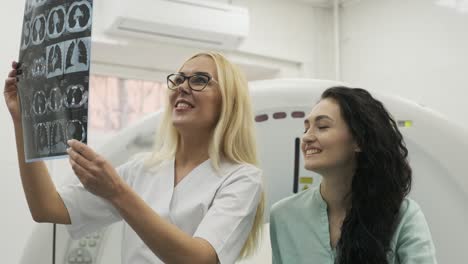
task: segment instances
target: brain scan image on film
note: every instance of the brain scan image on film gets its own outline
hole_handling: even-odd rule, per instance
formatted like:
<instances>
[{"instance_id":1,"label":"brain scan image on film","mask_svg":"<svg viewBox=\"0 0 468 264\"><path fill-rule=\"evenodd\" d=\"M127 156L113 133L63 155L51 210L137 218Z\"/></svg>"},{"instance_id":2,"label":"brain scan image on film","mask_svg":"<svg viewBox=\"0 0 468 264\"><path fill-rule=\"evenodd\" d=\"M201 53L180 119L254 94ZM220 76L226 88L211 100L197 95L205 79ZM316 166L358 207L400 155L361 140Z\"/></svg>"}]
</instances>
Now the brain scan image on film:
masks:
<instances>
[{"instance_id":1,"label":"brain scan image on film","mask_svg":"<svg viewBox=\"0 0 468 264\"><path fill-rule=\"evenodd\" d=\"M85 1L77 2L72 4L69 8L67 16L67 31L72 32L80 32L85 30L91 25L92 15L92 8L89 2Z\"/></svg>"},{"instance_id":2,"label":"brain scan image on film","mask_svg":"<svg viewBox=\"0 0 468 264\"><path fill-rule=\"evenodd\" d=\"M34 59L31 68L31 76L35 78L40 77L45 77L46 73L46 61L44 57L39 57L41 58Z\"/></svg>"},{"instance_id":3,"label":"brain scan image on film","mask_svg":"<svg viewBox=\"0 0 468 264\"><path fill-rule=\"evenodd\" d=\"M65 155L67 144L67 139L72 138L85 142L87 141L88 105L90 75L91 45L93 4L93 0L23 0L25 4L20 36L18 61L22 66L23 72L18 78L18 92L21 110L21 119L23 126L24 151L26 162L48 159L52 157L57 158ZM8 9L8 3L3 7Z\"/></svg>"},{"instance_id":4,"label":"brain scan image on film","mask_svg":"<svg viewBox=\"0 0 468 264\"><path fill-rule=\"evenodd\" d=\"M41 5L45 4L48 0L33 0L33 3L35 7L41 6Z\"/></svg>"},{"instance_id":5,"label":"brain scan image on film","mask_svg":"<svg viewBox=\"0 0 468 264\"><path fill-rule=\"evenodd\" d=\"M49 78L64 74L63 73L63 63L62 46L63 42L58 44L52 45L47 47L47 77Z\"/></svg>"},{"instance_id":6,"label":"brain scan image on film","mask_svg":"<svg viewBox=\"0 0 468 264\"><path fill-rule=\"evenodd\" d=\"M54 8L49 12L48 19L48 24L47 31L49 38L56 38L61 36L65 29L65 20L66 12L64 7L63 6L59 6Z\"/></svg>"},{"instance_id":7,"label":"brain scan image on film","mask_svg":"<svg viewBox=\"0 0 468 264\"><path fill-rule=\"evenodd\" d=\"M64 153L66 150L67 146L66 141L65 130L63 124L59 121L54 121L56 122L52 122L51 129L51 137L50 141L51 143L51 147L50 151L54 154L59 153Z\"/></svg>"},{"instance_id":8,"label":"brain scan image on film","mask_svg":"<svg viewBox=\"0 0 468 264\"><path fill-rule=\"evenodd\" d=\"M33 111L35 115L42 115L47 112L46 111L47 109L46 110L47 101L45 93L42 91L37 91L34 93L33 102Z\"/></svg>"},{"instance_id":9,"label":"brain scan image on film","mask_svg":"<svg viewBox=\"0 0 468 264\"><path fill-rule=\"evenodd\" d=\"M26 49L29 45L31 37L30 35L31 31L31 25L29 21L28 21L24 23L22 33L23 33L22 38L21 50L22 49Z\"/></svg>"},{"instance_id":10,"label":"brain scan image on film","mask_svg":"<svg viewBox=\"0 0 468 264\"><path fill-rule=\"evenodd\" d=\"M66 129L67 136L67 140L70 139L74 139L78 140L82 142L84 141L86 137L86 133L85 128L82 122L78 120L70 120L72 121L68 121Z\"/></svg>"},{"instance_id":11,"label":"brain scan image on film","mask_svg":"<svg viewBox=\"0 0 468 264\"><path fill-rule=\"evenodd\" d=\"M36 152L40 155L45 155L49 154L49 138L48 131L46 123L38 123L35 127L35 132Z\"/></svg>"},{"instance_id":12,"label":"brain scan image on film","mask_svg":"<svg viewBox=\"0 0 468 264\"><path fill-rule=\"evenodd\" d=\"M34 20L32 27L32 36L31 34L33 44L38 45L42 43L44 41L46 33L46 20L44 15L38 15Z\"/></svg>"},{"instance_id":13,"label":"brain scan image on film","mask_svg":"<svg viewBox=\"0 0 468 264\"><path fill-rule=\"evenodd\" d=\"M82 38L84 39L79 39L75 41L71 41L65 42L66 52L65 73L69 73L76 72L85 71L89 69L89 38Z\"/></svg>"},{"instance_id":14,"label":"brain scan image on film","mask_svg":"<svg viewBox=\"0 0 468 264\"><path fill-rule=\"evenodd\" d=\"M49 108L52 112L57 112L63 109L63 101L62 94L59 88L56 87L56 88L51 89L51 90L49 94L49 100L48 104Z\"/></svg>"},{"instance_id":15,"label":"brain scan image on film","mask_svg":"<svg viewBox=\"0 0 468 264\"><path fill-rule=\"evenodd\" d=\"M78 108L84 105L87 101L87 93L85 90L83 85L72 85L67 87L66 92L65 102L65 106L69 108Z\"/></svg>"},{"instance_id":16,"label":"brain scan image on film","mask_svg":"<svg viewBox=\"0 0 468 264\"><path fill-rule=\"evenodd\" d=\"M31 12L34 6L33 5L35 0L26 0L25 5L25 14L27 14Z\"/></svg>"}]
</instances>

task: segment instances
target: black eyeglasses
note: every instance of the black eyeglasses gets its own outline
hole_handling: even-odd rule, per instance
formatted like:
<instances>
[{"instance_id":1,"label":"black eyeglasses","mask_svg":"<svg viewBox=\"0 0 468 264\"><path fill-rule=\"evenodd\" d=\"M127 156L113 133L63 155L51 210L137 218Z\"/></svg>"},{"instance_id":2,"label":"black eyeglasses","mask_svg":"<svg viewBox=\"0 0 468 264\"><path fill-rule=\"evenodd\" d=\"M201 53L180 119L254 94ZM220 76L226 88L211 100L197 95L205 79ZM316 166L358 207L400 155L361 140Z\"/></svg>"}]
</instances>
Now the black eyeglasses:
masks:
<instances>
[{"instance_id":1,"label":"black eyeglasses","mask_svg":"<svg viewBox=\"0 0 468 264\"><path fill-rule=\"evenodd\" d=\"M211 80L216 81L207 73L198 73L193 75L187 76L181 73L174 73L167 76L167 85L169 89L174 90L175 90L181 85L188 79L188 85L190 89L197 91L202 91L208 84Z\"/></svg>"}]
</instances>

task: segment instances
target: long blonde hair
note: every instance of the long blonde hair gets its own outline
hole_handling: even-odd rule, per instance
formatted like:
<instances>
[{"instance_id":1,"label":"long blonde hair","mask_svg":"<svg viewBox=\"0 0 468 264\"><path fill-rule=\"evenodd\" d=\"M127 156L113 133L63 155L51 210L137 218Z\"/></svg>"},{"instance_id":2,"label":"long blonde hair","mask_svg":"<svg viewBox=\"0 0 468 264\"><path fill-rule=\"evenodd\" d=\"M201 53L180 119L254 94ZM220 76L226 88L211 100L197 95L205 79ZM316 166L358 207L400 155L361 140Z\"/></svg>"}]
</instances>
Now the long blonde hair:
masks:
<instances>
[{"instance_id":1,"label":"long blonde hair","mask_svg":"<svg viewBox=\"0 0 468 264\"><path fill-rule=\"evenodd\" d=\"M209 148L209 156L214 167L219 170L221 156L236 163L248 163L258 166L254 125L254 120L253 111L246 78L236 65L229 62L222 54L215 52L203 52L190 57L187 61L200 56L206 56L211 58L215 62L218 75L218 80L222 101L221 112L213 133ZM180 135L172 123L172 113L170 104L166 104L159 131L156 136L152 155L146 164L151 165L155 165L165 160L174 158L179 142ZM253 225L247 240L242 248L240 256L243 258L253 254L259 241L263 224L264 202L264 193L262 192L261 198L256 213Z\"/></svg>"}]
</instances>

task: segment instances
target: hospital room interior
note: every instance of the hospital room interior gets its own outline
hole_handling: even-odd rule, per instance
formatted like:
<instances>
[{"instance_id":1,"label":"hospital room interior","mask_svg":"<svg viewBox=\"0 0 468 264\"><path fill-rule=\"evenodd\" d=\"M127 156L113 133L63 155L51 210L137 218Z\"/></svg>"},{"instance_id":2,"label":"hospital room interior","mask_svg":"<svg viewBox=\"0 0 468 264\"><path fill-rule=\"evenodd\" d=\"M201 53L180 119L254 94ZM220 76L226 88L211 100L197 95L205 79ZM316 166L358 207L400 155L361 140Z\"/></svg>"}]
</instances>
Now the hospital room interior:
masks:
<instances>
[{"instance_id":1,"label":"hospital room interior","mask_svg":"<svg viewBox=\"0 0 468 264\"><path fill-rule=\"evenodd\" d=\"M218 51L239 67L246 76L252 100L259 166L263 171L264 188L266 196L262 238L254 255L236 262L245 264L272 263L269 230L269 213L272 205L284 198L320 185L320 175L305 169L299 147L299 142L304 132L304 120L325 89L341 85L366 89L384 104L397 123L409 151L409 162L413 171L413 184L409 196L419 204L430 228L438 263L449 264L467 263L468 228L468 179L465 166L468 162L468 79L468 0L153 0L83 0L78 2L92 9L92 35L90 43L85 45L89 63L89 89L85 97L88 112L87 129L82 129L81 135L92 148L118 167L139 152L150 151L168 91L165 77L174 72L192 55L204 51ZM116 223L81 239L71 239L64 225L35 222L31 217L22 187L17 158L14 129L6 104L2 102L0 106L0 119L4 127L0 132L4 145L0 159L3 183L0 187L1 204L3 209L0 226L2 263L46 263L69 264L77 263L77 252L86 251L87 264L121 263L122 223ZM20 50L24 13L30 1L32 6L61 1L49 0L30 0L5 2L1 10L3 39L0 54L0 72L6 79L12 61L17 61ZM77 182L67 156L45 160L56 187Z\"/></svg>"}]
</instances>

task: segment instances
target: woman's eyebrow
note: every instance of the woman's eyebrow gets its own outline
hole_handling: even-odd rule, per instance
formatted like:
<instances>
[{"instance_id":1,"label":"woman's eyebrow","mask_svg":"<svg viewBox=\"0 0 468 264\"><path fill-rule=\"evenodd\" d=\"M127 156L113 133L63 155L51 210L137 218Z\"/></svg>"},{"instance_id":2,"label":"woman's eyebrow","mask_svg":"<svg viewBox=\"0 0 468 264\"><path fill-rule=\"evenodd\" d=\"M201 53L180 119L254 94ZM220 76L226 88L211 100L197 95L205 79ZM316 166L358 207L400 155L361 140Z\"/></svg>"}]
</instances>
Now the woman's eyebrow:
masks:
<instances>
[{"instance_id":1,"label":"woman's eyebrow","mask_svg":"<svg viewBox=\"0 0 468 264\"><path fill-rule=\"evenodd\" d=\"M317 122L321 120L327 119L333 122L335 121L330 117L326 115L320 115L315 118L315 122Z\"/></svg>"}]
</instances>

